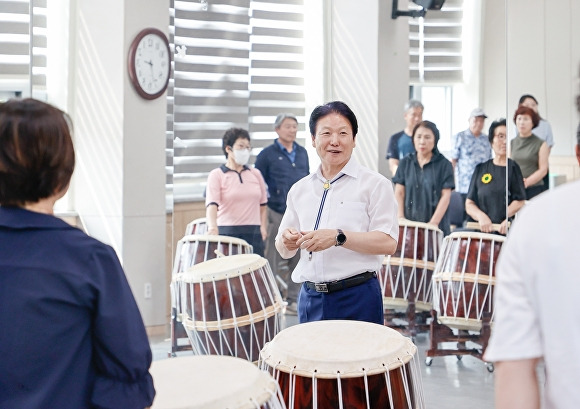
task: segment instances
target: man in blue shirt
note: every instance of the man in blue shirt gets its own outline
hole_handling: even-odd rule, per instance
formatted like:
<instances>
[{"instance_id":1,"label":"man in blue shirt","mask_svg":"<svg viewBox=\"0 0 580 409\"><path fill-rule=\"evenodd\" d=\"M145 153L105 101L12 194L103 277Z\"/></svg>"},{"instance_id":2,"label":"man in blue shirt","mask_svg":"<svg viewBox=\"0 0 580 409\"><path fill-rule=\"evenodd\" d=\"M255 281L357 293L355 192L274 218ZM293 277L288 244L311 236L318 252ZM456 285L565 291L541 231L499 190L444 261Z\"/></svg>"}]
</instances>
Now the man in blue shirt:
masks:
<instances>
[{"instance_id":1,"label":"man in blue shirt","mask_svg":"<svg viewBox=\"0 0 580 409\"><path fill-rule=\"evenodd\" d=\"M309 164L306 149L295 142L298 126L297 118L292 114L282 113L276 117L274 127L278 137L273 144L263 149L257 157L255 166L262 174L268 188L268 228L265 249L265 255L274 273L284 284L278 283L288 303L286 311L295 314L297 298L300 286L291 280L291 274L299 260L299 254L292 258L287 260L282 259L275 247L274 241L283 215L286 209L286 199L288 192L294 183L309 174Z\"/></svg>"},{"instance_id":2,"label":"man in blue shirt","mask_svg":"<svg viewBox=\"0 0 580 409\"><path fill-rule=\"evenodd\" d=\"M421 122L424 109L423 105L420 101L411 99L405 104L404 111L404 117L406 124L405 129L395 134L390 137L386 157L389 164L389 168L391 172L391 176L394 177L400 160L409 154L415 152L415 150L412 139L413 128L420 122Z\"/></svg>"}]
</instances>

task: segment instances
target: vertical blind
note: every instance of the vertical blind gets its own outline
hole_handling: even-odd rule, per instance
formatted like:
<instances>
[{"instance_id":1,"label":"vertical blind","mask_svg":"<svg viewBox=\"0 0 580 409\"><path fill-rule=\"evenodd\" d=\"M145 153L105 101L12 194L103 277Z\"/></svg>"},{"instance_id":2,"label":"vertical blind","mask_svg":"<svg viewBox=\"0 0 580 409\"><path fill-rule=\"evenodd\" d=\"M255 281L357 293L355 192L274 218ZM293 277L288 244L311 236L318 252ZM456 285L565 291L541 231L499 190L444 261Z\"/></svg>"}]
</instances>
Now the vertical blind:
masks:
<instances>
[{"instance_id":1,"label":"vertical blind","mask_svg":"<svg viewBox=\"0 0 580 409\"><path fill-rule=\"evenodd\" d=\"M303 31L303 0L231 0L185 1L173 0L171 40L174 51L174 77L168 98L173 113L168 124L168 136L173 137L173 152L168 154L168 190L172 190L174 201L202 200L208 173L225 162L220 139L229 127L241 127L250 130L254 155L274 138L273 123L278 112L291 112L300 117L304 116L303 65L302 51Z\"/></svg>"},{"instance_id":2,"label":"vertical blind","mask_svg":"<svg viewBox=\"0 0 580 409\"><path fill-rule=\"evenodd\" d=\"M446 0L441 10L429 10L424 18L409 18L410 66L410 81L415 84L426 83L457 83L463 81L462 57L462 34L463 0ZM420 8L410 2L409 9Z\"/></svg>"},{"instance_id":3,"label":"vertical blind","mask_svg":"<svg viewBox=\"0 0 580 409\"><path fill-rule=\"evenodd\" d=\"M36 98L46 100L47 39L46 35L47 25L47 0L1 0L0 5L0 83L4 92L18 91ZM23 84L27 84L26 90L22 90L22 85L16 85L12 90L10 84Z\"/></svg>"}]
</instances>

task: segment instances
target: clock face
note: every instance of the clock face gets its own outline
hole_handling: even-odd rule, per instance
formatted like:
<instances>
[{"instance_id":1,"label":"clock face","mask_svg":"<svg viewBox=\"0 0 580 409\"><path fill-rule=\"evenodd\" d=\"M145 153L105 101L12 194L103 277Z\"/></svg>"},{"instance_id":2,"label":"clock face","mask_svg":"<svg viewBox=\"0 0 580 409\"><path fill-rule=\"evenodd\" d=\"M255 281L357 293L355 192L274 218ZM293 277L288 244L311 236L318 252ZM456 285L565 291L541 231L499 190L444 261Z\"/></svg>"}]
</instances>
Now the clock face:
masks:
<instances>
[{"instance_id":1,"label":"clock face","mask_svg":"<svg viewBox=\"0 0 580 409\"><path fill-rule=\"evenodd\" d=\"M159 97L166 90L170 74L170 55L168 42L164 34L160 31L156 29L145 29L136 37L131 46L129 54L129 73L133 84L139 95L147 99L153 99Z\"/></svg>"}]
</instances>

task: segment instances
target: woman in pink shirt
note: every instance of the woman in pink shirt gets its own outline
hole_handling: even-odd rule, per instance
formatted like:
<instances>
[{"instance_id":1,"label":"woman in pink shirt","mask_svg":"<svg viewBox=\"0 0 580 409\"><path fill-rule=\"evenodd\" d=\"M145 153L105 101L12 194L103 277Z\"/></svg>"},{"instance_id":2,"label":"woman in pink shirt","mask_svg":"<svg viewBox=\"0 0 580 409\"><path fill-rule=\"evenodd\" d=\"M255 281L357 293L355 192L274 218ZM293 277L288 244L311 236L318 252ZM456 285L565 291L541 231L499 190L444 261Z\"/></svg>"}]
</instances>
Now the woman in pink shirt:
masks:
<instances>
[{"instance_id":1,"label":"woman in pink shirt","mask_svg":"<svg viewBox=\"0 0 580 409\"><path fill-rule=\"evenodd\" d=\"M222 148L227 159L225 164L211 171L208 177L206 193L206 215L208 226L208 234L216 234L240 238L246 241L253 246L254 253L264 256L264 241L266 237L267 197L265 182L259 170L247 165L251 155L250 137L247 130L239 128L231 128L224 133L222 144Z\"/></svg>"}]
</instances>

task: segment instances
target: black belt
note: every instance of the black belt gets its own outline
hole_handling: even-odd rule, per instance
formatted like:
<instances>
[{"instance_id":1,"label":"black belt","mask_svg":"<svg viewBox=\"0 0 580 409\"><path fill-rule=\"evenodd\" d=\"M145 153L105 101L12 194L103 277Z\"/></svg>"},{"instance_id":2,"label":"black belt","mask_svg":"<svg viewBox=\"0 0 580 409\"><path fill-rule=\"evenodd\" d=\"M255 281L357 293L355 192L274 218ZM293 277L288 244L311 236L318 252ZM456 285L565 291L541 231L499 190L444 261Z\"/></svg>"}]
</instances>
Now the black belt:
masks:
<instances>
[{"instance_id":1,"label":"black belt","mask_svg":"<svg viewBox=\"0 0 580 409\"><path fill-rule=\"evenodd\" d=\"M359 285L371 279L376 277L376 272L372 271L368 271L357 275L341 280L331 282L321 283L315 283L307 281L305 283L308 288L317 292L322 293L329 293L338 291Z\"/></svg>"}]
</instances>

